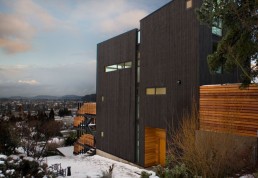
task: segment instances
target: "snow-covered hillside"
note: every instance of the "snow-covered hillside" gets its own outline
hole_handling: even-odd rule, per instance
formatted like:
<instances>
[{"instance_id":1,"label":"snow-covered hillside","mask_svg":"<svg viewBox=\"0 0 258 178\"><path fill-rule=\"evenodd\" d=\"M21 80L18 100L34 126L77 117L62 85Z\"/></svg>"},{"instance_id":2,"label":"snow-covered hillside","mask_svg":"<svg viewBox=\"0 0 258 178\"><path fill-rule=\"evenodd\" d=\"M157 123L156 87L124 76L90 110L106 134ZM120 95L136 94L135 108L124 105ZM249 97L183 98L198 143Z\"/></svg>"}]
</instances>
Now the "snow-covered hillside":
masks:
<instances>
[{"instance_id":1,"label":"snow-covered hillside","mask_svg":"<svg viewBox=\"0 0 258 178\"><path fill-rule=\"evenodd\" d=\"M98 178L102 176L103 175L103 171L108 171L110 166L114 165L113 174L113 178L139 178L142 171L145 171L150 173L153 175L149 177L152 178L158 178L156 177L154 172L145 170L144 169L140 169L134 166L115 161L96 155L91 157L84 155L79 155L75 156L64 157L60 156L55 156L47 157L46 161L49 166L53 164L61 163L61 167L66 169L69 165L71 168L71 177L78 178Z\"/></svg>"}]
</instances>

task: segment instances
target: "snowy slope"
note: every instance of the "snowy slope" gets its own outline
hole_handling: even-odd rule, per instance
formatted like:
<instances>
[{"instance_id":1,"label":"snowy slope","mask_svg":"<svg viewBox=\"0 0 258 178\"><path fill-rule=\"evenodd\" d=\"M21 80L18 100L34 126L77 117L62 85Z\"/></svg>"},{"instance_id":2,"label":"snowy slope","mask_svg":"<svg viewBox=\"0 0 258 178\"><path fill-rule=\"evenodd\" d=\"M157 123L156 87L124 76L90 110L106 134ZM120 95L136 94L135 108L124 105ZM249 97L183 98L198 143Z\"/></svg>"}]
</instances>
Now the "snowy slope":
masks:
<instances>
[{"instance_id":1,"label":"snowy slope","mask_svg":"<svg viewBox=\"0 0 258 178\"><path fill-rule=\"evenodd\" d=\"M66 168L71 165L71 177L76 178L100 178L103 173L103 171L108 171L110 165L114 164L113 174L113 178L139 178L142 171L144 171L148 172L152 174L151 178L158 178L156 177L154 172L141 169L138 168L130 165L115 161L96 155L91 157L84 155L80 155L76 156L68 156L70 157L55 156L47 157L46 160L45 160L50 167L52 164L61 163L61 168Z\"/></svg>"}]
</instances>

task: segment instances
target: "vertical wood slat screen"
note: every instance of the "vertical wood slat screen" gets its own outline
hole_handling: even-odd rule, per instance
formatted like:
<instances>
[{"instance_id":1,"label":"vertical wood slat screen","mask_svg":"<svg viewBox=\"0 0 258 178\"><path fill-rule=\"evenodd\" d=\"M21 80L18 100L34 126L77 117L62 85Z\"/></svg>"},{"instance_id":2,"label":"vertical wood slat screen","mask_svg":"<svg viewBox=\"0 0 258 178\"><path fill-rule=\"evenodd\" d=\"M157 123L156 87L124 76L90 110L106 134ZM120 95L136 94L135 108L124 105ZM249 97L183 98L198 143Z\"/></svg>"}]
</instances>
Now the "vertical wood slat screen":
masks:
<instances>
[{"instance_id":1,"label":"vertical wood slat screen","mask_svg":"<svg viewBox=\"0 0 258 178\"><path fill-rule=\"evenodd\" d=\"M212 131L232 133L234 134L250 136L257 136L258 124L258 86L252 85L245 89L239 89L240 84L229 84L227 85L206 85L200 87L200 130Z\"/></svg>"},{"instance_id":2,"label":"vertical wood slat screen","mask_svg":"<svg viewBox=\"0 0 258 178\"><path fill-rule=\"evenodd\" d=\"M146 127L145 130L145 160L144 167L148 167L156 165L160 165L165 166L166 152L166 131L163 129Z\"/></svg>"}]
</instances>

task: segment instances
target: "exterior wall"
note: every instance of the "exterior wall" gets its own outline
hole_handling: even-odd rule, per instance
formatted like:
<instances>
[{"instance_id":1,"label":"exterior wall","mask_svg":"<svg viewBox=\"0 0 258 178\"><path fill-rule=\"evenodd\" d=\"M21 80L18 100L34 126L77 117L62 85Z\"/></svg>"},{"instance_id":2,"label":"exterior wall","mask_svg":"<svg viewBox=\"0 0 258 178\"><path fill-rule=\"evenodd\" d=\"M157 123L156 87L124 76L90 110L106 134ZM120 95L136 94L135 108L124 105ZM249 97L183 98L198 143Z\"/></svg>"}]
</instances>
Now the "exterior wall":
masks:
<instances>
[{"instance_id":1,"label":"exterior wall","mask_svg":"<svg viewBox=\"0 0 258 178\"><path fill-rule=\"evenodd\" d=\"M186 9L186 1L179 0L175 0L152 14L141 20L141 65L140 100L140 141L140 164L144 166L144 127L151 127L169 130L174 130L180 122L183 112L191 109L192 101L193 98L198 99L198 92L199 80L198 76L199 58L199 30L198 32L199 23L196 18L194 10L196 6L194 3L192 9ZM166 87L166 95L146 95L146 87ZM181 85L177 84L177 80L181 80Z\"/></svg>"},{"instance_id":2,"label":"exterior wall","mask_svg":"<svg viewBox=\"0 0 258 178\"><path fill-rule=\"evenodd\" d=\"M145 131L146 127L163 129L168 132L177 128L181 121L183 114L190 111L193 101L199 102L199 86L204 84L232 82L236 81L236 73L232 75L211 75L207 63L207 55L212 52L212 42L218 40L212 36L211 29L204 26L200 26L195 13L195 9L201 5L202 0L193 0L192 8L186 10L186 1L182 0L174 0L146 17L140 21L141 31L141 42L139 47L137 47L137 29L133 30L104 42L98 44L97 85L97 147L101 150L132 162L136 162L144 167ZM133 62L132 68L124 70L107 73L104 72L104 67L108 65L116 64L130 60ZM166 87L166 95L146 95L146 88L155 88L158 87ZM137 48L140 49L140 79L139 88L136 82L136 58ZM136 99L139 95L140 106L139 111L139 147L135 144L138 140L137 132L138 120L136 108L138 107ZM101 138L101 132L105 134ZM181 84L176 83L180 80Z\"/></svg>"},{"instance_id":3,"label":"exterior wall","mask_svg":"<svg viewBox=\"0 0 258 178\"><path fill-rule=\"evenodd\" d=\"M97 148L108 153L112 154L129 161L135 162L135 89L135 68L137 28L111 39L98 44L97 49L97 117L97 132L96 137L97 143ZM132 61L132 68L124 69L111 72L105 72L105 66L116 64L128 61Z\"/></svg>"},{"instance_id":4,"label":"exterior wall","mask_svg":"<svg viewBox=\"0 0 258 178\"><path fill-rule=\"evenodd\" d=\"M144 131L145 127L149 127L165 129L169 132L173 131L178 127L184 114L190 111L193 104L193 100L199 104L199 86L202 84L233 82L237 81L236 73L232 75L227 74L213 75L210 74L207 62L207 55L212 52L212 43L217 40L212 34L210 29L205 26L201 26L196 16L195 9L200 7L202 0L197 0L193 1L192 8L186 9L186 1L178 0L174 0L155 12L146 17L140 21L141 35L141 59L140 100L140 164L144 166ZM146 89L152 87L166 87L166 95L146 95ZM176 84L178 80L182 81L180 85Z\"/></svg>"}]
</instances>

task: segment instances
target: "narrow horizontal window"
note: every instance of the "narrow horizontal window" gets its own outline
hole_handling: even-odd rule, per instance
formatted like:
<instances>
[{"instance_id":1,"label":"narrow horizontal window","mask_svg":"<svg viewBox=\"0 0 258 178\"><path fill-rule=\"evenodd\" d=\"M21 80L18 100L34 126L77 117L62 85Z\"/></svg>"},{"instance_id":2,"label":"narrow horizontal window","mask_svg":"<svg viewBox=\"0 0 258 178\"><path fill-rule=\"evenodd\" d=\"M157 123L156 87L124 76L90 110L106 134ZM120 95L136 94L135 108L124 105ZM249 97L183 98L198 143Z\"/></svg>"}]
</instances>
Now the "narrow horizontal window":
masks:
<instances>
[{"instance_id":1,"label":"narrow horizontal window","mask_svg":"<svg viewBox=\"0 0 258 178\"><path fill-rule=\"evenodd\" d=\"M132 66L132 62L125 62L124 67L125 68L131 68Z\"/></svg>"},{"instance_id":2,"label":"narrow horizontal window","mask_svg":"<svg viewBox=\"0 0 258 178\"><path fill-rule=\"evenodd\" d=\"M155 95L155 88L147 88L146 90L146 94L149 95Z\"/></svg>"},{"instance_id":3,"label":"narrow horizontal window","mask_svg":"<svg viewBox=\"0 0 258 178\"><path fill-rule=\"evenodd\" d=\"M164 88L156 88L156 95L165 95L166 93L166 88L162 87Z\"/></svg>"},{"instance_id":4,"label":"narrow horizontal window","mask_svg":"<svg viewBox=\"0 0 258 178\"><path fill-rule=\"evenodd\" d=\"M125 63L120 63L122 64L118 64L118 69L124 69L125 67Z\"/></svg>"},{"instance_id":5,"label":"narrow horizontal window","mask_svg":"<svg viewBox=\"0 0 258 178\"><path fill-rule=\"evenodd\" d=\"M111 66L106 66L105 68L105 72L110 72L118 70L117 69L117 65L109 65Z\"/></svg>"}]
</instances>

